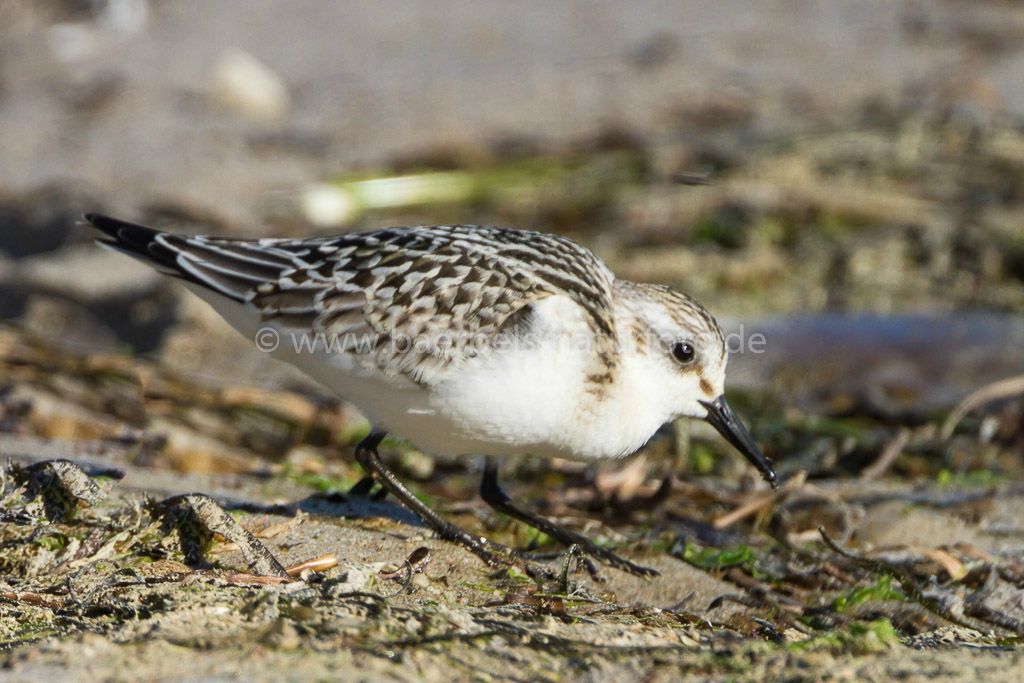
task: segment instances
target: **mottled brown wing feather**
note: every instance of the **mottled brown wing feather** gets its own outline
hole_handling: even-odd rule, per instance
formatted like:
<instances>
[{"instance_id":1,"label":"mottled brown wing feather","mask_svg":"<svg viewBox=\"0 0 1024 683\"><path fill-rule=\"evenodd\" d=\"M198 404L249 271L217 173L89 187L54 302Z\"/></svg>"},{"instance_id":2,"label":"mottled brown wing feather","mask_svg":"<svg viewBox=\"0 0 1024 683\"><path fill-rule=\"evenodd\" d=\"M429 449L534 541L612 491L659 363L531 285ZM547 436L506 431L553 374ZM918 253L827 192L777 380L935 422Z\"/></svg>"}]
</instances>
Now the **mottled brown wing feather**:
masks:
<instances>
[{"instance_id":1,"label":"mottled brown wing feather","mask_svg":"<svg viewBox=\"0 0 1024 683\"><path fill-rule=\"evenodd\" d=\"M331 348L359 355L387 372L400 373L428 383L434 371L469 355L501 331L521 330L529 321L532 303L556 293L569 297L587 313L597 339L596 352L607 369L613 362L615 338L611 302L614 276L590 251L568 239L553 235L485 226L446 226L395 228L330 238L239 240L187 236L165 232L91 213L84 218L107 235L104 244L155 264L159 269L257 309L264 320L273 321L297 333L321 333L330 338Z\"/></svg>"},{"instance_id":2,"label":"mottled brown wing feather","mask_svg":"<svg viewBox=\"0 0 1024 683\"><path fill-rule=\"evenodd\" d=\"M279 278L258 285L248 297L265 318L297 330L312 330L327 335L333 348L364 355L383 370L406 375L417 381L429 383L435 372L454 361L471 356L499 332L527 321L530 304L552 294L566 294L588 312L595 331L604 336L613 332L610 304L612 275L592 253L564 238L543 234L484 227L445 226L428 228L397 228L318 241L262 241L261 248L284 252L299 251L306 265L282 272Z\"/></svg>"}]
</instances>

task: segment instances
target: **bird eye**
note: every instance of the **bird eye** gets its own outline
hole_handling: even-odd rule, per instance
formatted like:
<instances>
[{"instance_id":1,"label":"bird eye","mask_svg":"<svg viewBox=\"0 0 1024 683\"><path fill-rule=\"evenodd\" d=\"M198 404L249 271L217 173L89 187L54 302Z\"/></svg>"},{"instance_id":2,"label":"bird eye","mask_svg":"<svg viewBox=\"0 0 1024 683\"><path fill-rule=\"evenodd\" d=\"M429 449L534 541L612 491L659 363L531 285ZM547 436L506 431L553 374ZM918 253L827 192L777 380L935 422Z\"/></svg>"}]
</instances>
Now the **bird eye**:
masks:
<instances>
[{"instance_id":1,"label":"bird eye","mask_svg":"<svg viewBox=\"0 0 1024 683\"><path fill-rule=\"evenodd\" d=\"M683 364L688 364L694 360L696 353L695 349L692 343L685 341L681 342L676 342L672 347L671 352L676 361Z\"/></svg>"}]
</instances>

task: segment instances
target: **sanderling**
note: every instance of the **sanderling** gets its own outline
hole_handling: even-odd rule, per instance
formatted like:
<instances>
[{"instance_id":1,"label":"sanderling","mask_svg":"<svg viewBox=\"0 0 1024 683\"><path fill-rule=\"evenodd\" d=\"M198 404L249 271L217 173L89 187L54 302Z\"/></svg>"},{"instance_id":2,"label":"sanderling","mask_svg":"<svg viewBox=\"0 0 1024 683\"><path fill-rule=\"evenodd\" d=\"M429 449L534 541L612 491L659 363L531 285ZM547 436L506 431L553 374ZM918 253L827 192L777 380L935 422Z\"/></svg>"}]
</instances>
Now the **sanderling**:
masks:
<instances>
[{"instance_id":1,"label":"sanderling","mask_svg":"<svg viewBox=\"0 0 1024 683\"><path fill-rule=\"evenodd\" d=\"M480 493L489 505L611 565L632 573L654 573L514 503L498 483L498 458L518 453L586 460L620 458L640 449L661 425L681 417L704 418L753 463L769 483L776 486L776 474L723 396L727 348L717 321L695 299L663 286L620 281L591 251L562 236L484 226L401 227L324 238L239 240L178 235L89 213L85 219L108 236L97 240L182 280L247 338L295 365L361 409L374 427L354 452L368 476L354 490L366 494L375 482L411 509L440 536L465 546L490 563L498 562L497 545L451 525L415 497L381 461L377 449L386 432L399 435L427 453L486 457Z\"/></svg>"}]
</instances>

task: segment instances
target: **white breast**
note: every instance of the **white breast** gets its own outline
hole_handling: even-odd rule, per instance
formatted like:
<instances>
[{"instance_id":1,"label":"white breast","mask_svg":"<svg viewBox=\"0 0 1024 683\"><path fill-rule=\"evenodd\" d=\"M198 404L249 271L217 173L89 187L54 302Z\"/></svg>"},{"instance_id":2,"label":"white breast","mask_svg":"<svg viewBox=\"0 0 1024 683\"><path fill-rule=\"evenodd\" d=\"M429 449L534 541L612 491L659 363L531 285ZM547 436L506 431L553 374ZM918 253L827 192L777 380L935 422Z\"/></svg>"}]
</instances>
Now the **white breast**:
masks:
<instances>
[{"instance_id":1,"label":"white breast","mask_svg":"<svg viewBox=\"0 0 1024 683\"><path fill-rule=\"evenodd\" d=\"M450 451L437 438L438 432L409 435L414 442L434 443L440 452L473 453L500 455L522 453L587 460L620 457L639 449L668 417L658 393L649 389L658 378L649 376L647 365L622 357L611 385L594 386L586 378L596 372L593 333L581 308L567 297L553 296L536 303L531 329L511 348L487 354L453 371L450 376L433 389L428 397L438 416L455 427L447 442L462 450Z\"/></svg>"},{"instance_id":2,"label":"white breast","mask_svg":"<svg viewBox=\"0 0 1024 683\"><path fill-rule=\"evenodd\" d=\"M583 459L618 457L638 449L664 420L649 406L650 398L630 388L635 384L622 377L604 395L596 395L585 379L595 370L591 332L582 309L566 296L550 296L536 303L529 332L482 351L476 357L447 367L430 386L419 386L403 375L390 375L366 365L365 359L345 354L296 352L290 340L293 331L278 329L283 341L273 357L289 362L360 409L376 427L406 439L427 453L455 455L499 455L528 454ZM198 287L189 286L250 341L264 325L253 310ZM628 363L619 370L629 372Z\"/></svg>"}]
</instances>

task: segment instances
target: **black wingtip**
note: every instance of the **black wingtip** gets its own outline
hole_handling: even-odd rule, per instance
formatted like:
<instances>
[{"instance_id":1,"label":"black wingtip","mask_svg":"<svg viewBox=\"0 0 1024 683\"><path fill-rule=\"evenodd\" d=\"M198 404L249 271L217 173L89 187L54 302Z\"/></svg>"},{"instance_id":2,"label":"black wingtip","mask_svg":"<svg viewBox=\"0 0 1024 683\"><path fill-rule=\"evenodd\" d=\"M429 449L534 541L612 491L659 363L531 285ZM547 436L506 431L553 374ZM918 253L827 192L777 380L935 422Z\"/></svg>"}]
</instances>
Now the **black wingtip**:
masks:
<instances>
[{"instance_id":1,"label":"black wingtip","mask_svg":"<svg viewBox=\"0 0 1024 683\"><path fill-rule=\"evenodd\" d=\"M161 233L157 230L137 224L124 221L100 214L92 213L87 213L82 217L95 228L118 240L139 241L147 243Z\"/></svg>"},{"instance_id":2,"label":"black wingtip","mask_svg":"<svg viewBox=\"0 0 1024 683\"><path fill-rule=\"evenodd\" d=\"M82 218L92 226L112 239L99 239L100 243L116 246L124 250L153 258L151 246L161 232L152 228L124 221L100 214L92 213L85 213Z\"/></svg>"},{"instance_id":3,"label":"black wingtip","mask_svg":"<svg viewBox=\"0 0 1024 683\"><path fill-rule=\"evenodd\" d=\"M106 236L95 240L100 244L152 263L166 267L169 275L181 276L180 269L176 262L177 253L160 242L160 236L169 234L145 226L94 213L85 213L83 219Z\"/></svg>"}]
</instances>

